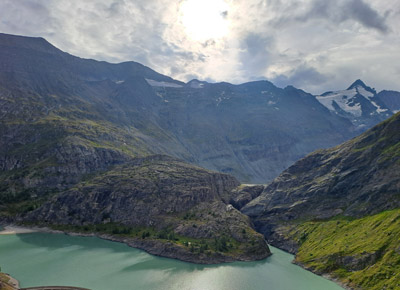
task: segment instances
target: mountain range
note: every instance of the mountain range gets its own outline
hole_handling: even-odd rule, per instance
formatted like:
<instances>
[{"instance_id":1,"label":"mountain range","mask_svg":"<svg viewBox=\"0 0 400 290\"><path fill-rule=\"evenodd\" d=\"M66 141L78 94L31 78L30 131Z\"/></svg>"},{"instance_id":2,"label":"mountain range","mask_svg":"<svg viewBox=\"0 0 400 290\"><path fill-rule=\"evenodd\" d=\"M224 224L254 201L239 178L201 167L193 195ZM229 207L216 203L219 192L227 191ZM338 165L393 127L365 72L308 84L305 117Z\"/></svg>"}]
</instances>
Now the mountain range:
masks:
<instances>
[{"instance_id":1,"label":"mountain range","mask_svg":"<svg viewBox=\"0 0 400 290\"><path fill-rule=\"evenodd\" d=\"M83 175L105 169L110 165L122 163L133 157L142 157L153 154L166 154L206 168L234 175L242 182L253 183L267 183L300 158L316 149L329 147L345 141L390 115L399 107L394 100L397 92L382 92L386 97L378 101L379 96L363 98L359 93L354 98L363 103L362 113L355 122L352 113L332 111L326 101L293 87L279 88L267 81L252 82L239 85L224 83L210 83L194 80L184 83L158 73L140 64L133 62L114 64L75 57L59 50L43 39L0 34L0 105L1 109L0 178L13 195L26 194L39 188L41 193L67 188L78 181ZM365 94L369 89L358 80L350 88ZM373 114L363 107L376 109ZM383 102L388 102L392 109L387 109ZM381 109L373 105L379 103Z\"/></svg>"},{"instance_id":2,"label":"mountain range","mask_svg":"<svg viewBox=\"0 0 400 290\"><path fill-rule=\"evenodd\" d=\"M392 274L398 272L399 211L400 199L399 160L400 92L386 90L378 92L358 79L346 89L324 93L316 96L291 86L280 88L267 81L248 82L243 84L215 83L193 80L186 83L161 74L136 62L127 62L116 64L76 57L59 50L44 39L0 34L0 221L15 222L48 226L68 232L91 233L130 244L155 254L193 262L206 263L261 259L271 254L264 238L273 245L296 254L296 262L320 274L328 273L348 285L370 289L382 289L399 285L398 277Z\"/></svg>"}]
</instances>

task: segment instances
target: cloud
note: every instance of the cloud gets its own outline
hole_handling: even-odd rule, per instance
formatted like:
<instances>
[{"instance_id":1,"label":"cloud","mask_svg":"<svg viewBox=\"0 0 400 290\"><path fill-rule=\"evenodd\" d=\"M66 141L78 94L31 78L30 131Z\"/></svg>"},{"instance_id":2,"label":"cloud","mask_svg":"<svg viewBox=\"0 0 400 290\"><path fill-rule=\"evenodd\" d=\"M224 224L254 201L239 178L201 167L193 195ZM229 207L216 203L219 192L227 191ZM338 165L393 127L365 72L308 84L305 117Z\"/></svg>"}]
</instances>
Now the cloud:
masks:
<instances>
[{"instance_id":1,"label":"cloud","mask_svg":"<svg viewBox=\"0 0 400 290\"><path fill-rule=\"evenodd\" d=\"M295 22L307 22L315 20L319 20L325 24L336 25L351 21L358 23L367 28L371 28L384 33L388 32L389 28L386 22L386 18L380 14L368 4L361 0L338 0L334 1L318 0L314 0L310 2L295 1L291 7L287 7L286 13L272 20L272 24L277 27Z\"/></svg>"},{"instance_id":2,"label":"cloud","mask_svg":"<svg viewBox=\"0 0 400 290\"><path fill-rule=\"evenodd\" d=\"M84 0L1 0L0 5L0 32L43 37L64 51L78 56L113 62L138 61L162 73L187 82L194 77L205 80L224 81L239 83L264 78L274 81L280 86L292 85L315 93L347 87L351 81L360 78L378 89L400 89L398 82L398 60L400 56L400 32L400 1L362 0L225 0L227 9L219 11L229 32L221 37L198 41L191 38L182 22L180 5L184 0L171 1L167 0Z\"/></svg>"},{"instance_id":3,"label":"cloud","mask_svg":"<svg viewBox=\"0 0 400 290\"><path fill-rule=\"evenodd\" d=\"M353 19L364 25L366 27L375 29L385 33L389 31L386 21L384 17L378 14L378 12L373 9L366 3L362 0L353 0L345 3L344 7L343 12L349 12L347 13L343 13L342 19L346 20L349 19Z\"/></svg>"},{"instance_id":4,"label":"cloud","mask_svg":"<svg viewBox=\"0 0 400 290\"><path fill-rule=\"evenodd\" d=\"M316 86L318 87L324 84L331 79L331 76L322 74L315 68L305 65L307 64L302 64L284 74L277 75L272 78L272 82L278 86L283 87L287 85L292 85L296 87L312 86Z\"/></svg>"},{"instance_id":5,"label":"cloud","mask_svg":"<svg viewBox=\"0 0 400 290\"><path fill-rule=\"evenodd\" d=\"M244 38L241 43L241 48L240 57L241 67L242 71L246 72L250 78L258 78L266 73L265 71L271 61L271 53L274 42L273 37L264 36L259 34L249 33Z\"/></svg>"}]
</instances>

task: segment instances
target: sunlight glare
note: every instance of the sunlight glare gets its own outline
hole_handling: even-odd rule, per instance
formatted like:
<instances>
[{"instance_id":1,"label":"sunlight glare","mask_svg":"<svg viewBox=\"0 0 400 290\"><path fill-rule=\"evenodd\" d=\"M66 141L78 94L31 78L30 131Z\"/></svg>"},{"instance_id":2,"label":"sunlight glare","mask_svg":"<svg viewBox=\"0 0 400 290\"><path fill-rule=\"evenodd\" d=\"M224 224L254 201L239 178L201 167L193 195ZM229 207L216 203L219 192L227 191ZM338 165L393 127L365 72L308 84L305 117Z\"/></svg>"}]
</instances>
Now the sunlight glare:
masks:
<instances>
[{"instance_id":1,"label":"sunlight glare","mask_svg":"<svg viewBox=\"0 0 400 290\"><path fill-rule=\"evenodd\" d=\"M229 31L228 27L229 23L227 19L227 15L229 6L224 0L184 0L181 5L180 8L182 24L183 24L187 35L192 39L198 41L204 41L221 38L227 35Z\"/></svg>"}]
</instances>

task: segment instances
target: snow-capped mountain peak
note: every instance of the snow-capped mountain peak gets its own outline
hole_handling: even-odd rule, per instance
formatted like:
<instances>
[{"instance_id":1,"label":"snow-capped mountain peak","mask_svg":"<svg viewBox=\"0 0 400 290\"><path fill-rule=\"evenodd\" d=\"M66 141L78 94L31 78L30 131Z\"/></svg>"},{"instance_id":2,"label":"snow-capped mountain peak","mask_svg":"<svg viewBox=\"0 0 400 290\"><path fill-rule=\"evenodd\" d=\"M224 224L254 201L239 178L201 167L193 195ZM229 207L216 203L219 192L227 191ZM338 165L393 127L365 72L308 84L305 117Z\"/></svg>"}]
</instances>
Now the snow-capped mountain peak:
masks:
<instances>
[{"instance_id":1,"label":"snow-capped mountain peak","mask_svg":"<svg viewBox=\"0 0 400 290\"><path fill-rule=\"evenodd\" d=\"M372 118L384 119L391 115L392 113L382 101L377 96L376 92L373 88L369 87L362 81L358 79L345 90L332 92L328 92L316 97L319 102L332 112L338 115L351 119L354 124L361 127L366 125L369 121L368 120Z\"/></svg>"}]
</instances>

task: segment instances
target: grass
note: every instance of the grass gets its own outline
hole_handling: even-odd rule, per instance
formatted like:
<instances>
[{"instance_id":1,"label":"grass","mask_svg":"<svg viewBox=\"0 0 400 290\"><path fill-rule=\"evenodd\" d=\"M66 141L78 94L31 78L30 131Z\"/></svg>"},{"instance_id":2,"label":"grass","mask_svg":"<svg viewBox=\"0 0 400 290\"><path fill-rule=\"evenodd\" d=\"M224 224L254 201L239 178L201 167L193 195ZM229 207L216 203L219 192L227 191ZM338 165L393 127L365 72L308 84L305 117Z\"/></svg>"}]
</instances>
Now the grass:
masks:
<instances>
[{"instance_id":1,"label":"grass","mask_svg":"<svg viewBox=\"0 0 400 290\"><path fill-rule=\"evenodd\" d=\"M301 245L295 260L318 272L325 273L327 272L350 285L372 290L391 289L400 289L400 209L380 213L376 215L353 220L343 219L338 219L322 222L307 222L299 225L289 234Z\"/></svg>"}]
</instances>

